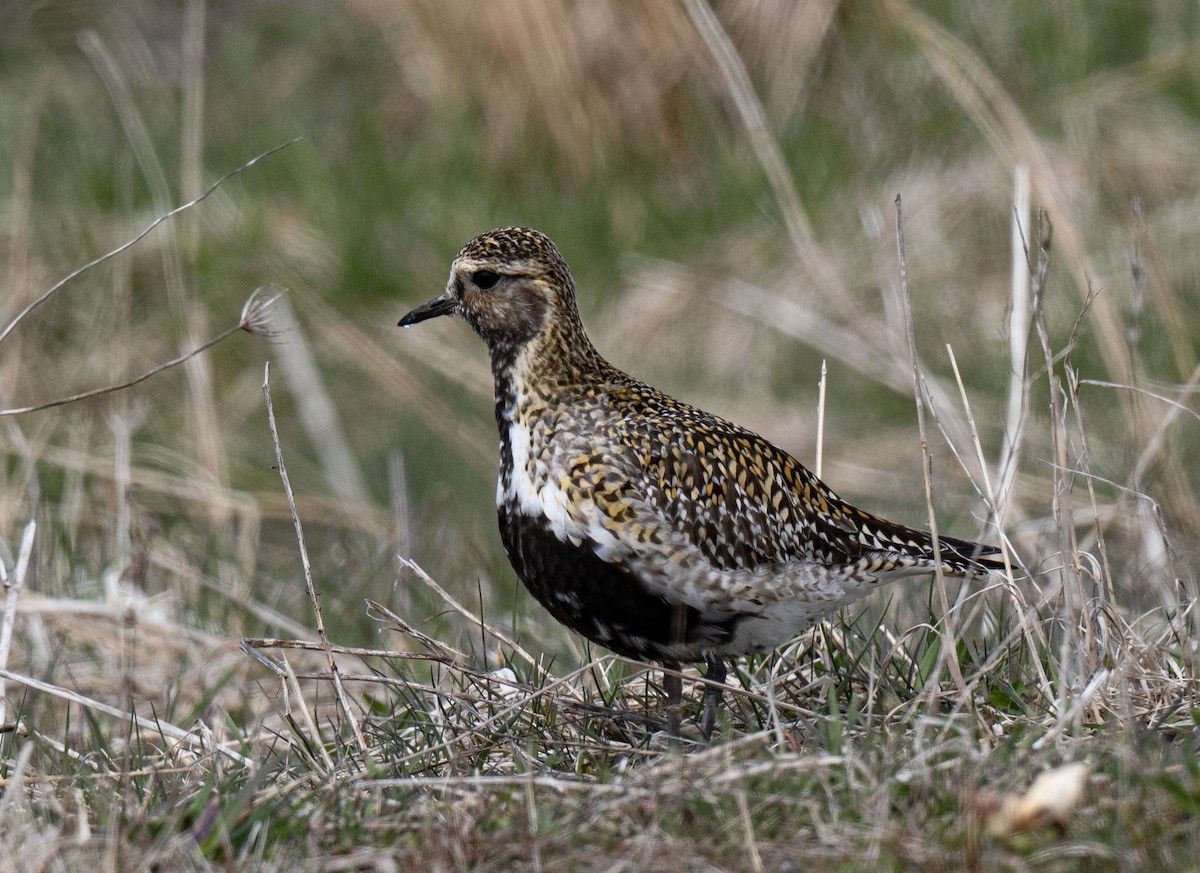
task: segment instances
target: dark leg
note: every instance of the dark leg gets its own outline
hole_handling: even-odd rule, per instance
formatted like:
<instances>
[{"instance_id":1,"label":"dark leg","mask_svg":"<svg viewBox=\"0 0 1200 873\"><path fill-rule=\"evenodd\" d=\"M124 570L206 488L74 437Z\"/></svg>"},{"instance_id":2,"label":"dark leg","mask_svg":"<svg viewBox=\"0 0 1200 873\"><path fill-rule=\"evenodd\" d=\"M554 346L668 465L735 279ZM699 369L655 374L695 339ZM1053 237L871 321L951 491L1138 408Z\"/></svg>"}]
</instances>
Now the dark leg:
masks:
<instances>
[{"instance_id":1,"label":"dark leg","mask_svg":"<svg viewBox=\"0 0 1200 873\"><path fill-rule=\"evenodd\" d=\"M682 678L679 674L680 666L678 662L664 660L664 687L668 700L668 730L673 742L677 745L680 737L682 701ZM671 623L670 638L673 643L680 644L686 639L687 621L687 608L685 604L679 603L674 605L671 614Z\"/></svg>"},{"instance_id":2,"label":"dark leg","mask_svg":"<svg viewBox=\"0 0 1200 873\"><path fill-rule=\"evenodd\" d=\"M722 689L718 686L706 685L705 695L700 727L702 734L707 738L711 738L715 725L718 710L722 697ZM705 678L711 682L724 683L727 677L727 669L723 659L714 655L709 655L706 659L707 669Z\"/></svg>"},{"instance_id":3,"label":"dark leg","mask_svg":"<svg viewBox=\"0 0 1200 873\"><path fill-rule=\"evenodd\" d=\"M682 679L679 673L679 663L663 661L664 675L663 686L667 696L668 704L668 730L672 739L677 741L680 735L682 692Z\"/></svg>"}]
</instances>

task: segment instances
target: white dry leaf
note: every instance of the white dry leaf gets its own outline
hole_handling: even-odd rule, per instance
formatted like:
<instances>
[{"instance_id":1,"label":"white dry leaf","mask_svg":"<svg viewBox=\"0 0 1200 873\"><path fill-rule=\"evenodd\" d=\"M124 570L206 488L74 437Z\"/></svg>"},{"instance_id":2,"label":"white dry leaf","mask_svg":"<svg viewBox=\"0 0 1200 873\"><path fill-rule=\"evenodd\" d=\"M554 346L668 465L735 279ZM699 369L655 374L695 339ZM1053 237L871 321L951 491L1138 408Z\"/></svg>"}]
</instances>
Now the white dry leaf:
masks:
<instances>
[{"instance_id":1,"label":"white dry leaf","mask_svg":"<svg viewBox=\"0 0 1200 873\"><path fill-rule=\"evenodd\" d=\"M1091 768L1085 763L1072 763L1042 773L1023 794L994 798L984 813L986 832L993 837L1006 837L1021 831L1039 830L1052 826L1065 826L1083 794Z\"/></svg>"},{"instance_id":2,"label":"white dry leaf","mask_svg":"<svg viewBox=\"0 0 1200 873\"><path fill-rule=\"evenodd\" d=\"M496 688L501 696L507 699L511 699L522 693L522 689L519 687L517 677L513 670L507 667L502 667L491 672L491 676L499 680L496 684Z\"/></svg>"}]
</instances>

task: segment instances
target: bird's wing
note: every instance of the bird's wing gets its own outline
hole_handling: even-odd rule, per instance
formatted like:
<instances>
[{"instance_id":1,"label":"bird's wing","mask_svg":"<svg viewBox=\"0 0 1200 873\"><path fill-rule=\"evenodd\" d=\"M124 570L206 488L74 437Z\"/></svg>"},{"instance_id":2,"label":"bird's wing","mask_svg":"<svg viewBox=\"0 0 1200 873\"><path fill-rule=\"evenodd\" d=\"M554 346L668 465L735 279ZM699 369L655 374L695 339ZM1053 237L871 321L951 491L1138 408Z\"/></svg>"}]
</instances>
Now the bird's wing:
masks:
<instances>
[{"instance_id":1,"label":"bird's wing","mask_svg":"<svg viewBox=\"0 0 1200 873\"><path fill-rule=\"evenodd\" d=\"M611 386L607 393L609 438L576 468L604 472L590 486L599 513L624 524L633 521L635 532L673 543L693 546L717 570L743 570L804 560L836 565L859 559L863 546L855 538L858 520L854 511L792 457L758 435L632 381Z\"/></svg>"},{"instance_id":2,"label":"bird's wing","mask_svg":"<svg viewBox=\"0 0 1200 873\"><path fill-rule=\"evenodd\" d=\"M663 520L699 548L712 564L722 569L745 569L800 560L839 565L857 559L863 547L854 539L855 525L844 503L788 455L754 433L726 426L721 422L692 422L662 429L669 439L643 455L644 499Z\"/></svg>"},{"instance_id":3,"label":"bird's wing","mask_svg":"<svg viewBox=\"0 0 1200 873\"><path fill-rule=\"evenodd\" d=\"M608 457L614 483L621 481L620 468L628 470L620 498L621 511L649 526L659 525L664 536L692 545L715 568L726 572L806 562L873 575L880 580L934 570L932 536L866 513L845 502L789 454L753 432L655 392L649 398L639 392L633 395L640 408L620 418L619 457ZM967 574L992 567L995 550L965 541L941 536L943 570Z\"/></svg>"}]
</instances>

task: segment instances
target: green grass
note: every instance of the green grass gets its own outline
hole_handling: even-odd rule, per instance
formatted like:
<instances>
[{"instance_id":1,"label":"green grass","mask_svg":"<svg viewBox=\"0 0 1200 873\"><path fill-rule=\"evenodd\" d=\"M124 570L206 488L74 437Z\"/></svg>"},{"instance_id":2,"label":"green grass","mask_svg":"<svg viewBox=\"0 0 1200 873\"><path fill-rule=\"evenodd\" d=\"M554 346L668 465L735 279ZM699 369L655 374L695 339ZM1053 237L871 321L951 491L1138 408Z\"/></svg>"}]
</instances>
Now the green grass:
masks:
<instances>
[{"instance_id":1,"label":"green grass","mask_svg":"<svg viewBox=\"0 0 1200 873\"><path fill-rule=\"evenodd\" d=\"M3 405L37 403L136 375L230 326L256 286L284 285L299 326L272 340L242 334L130 391L0 421L0 559L13 580L26 522L37 520L28 572L0 608L13 622L13 646L0 667L43 684L7 679L0 739L0 870L134 869L829 870L1200 870L1200 825L1196 427L1200 123L1192 11L1079 5L843 4L826 17L817 4L718 5L717 14L749 73L812 240L796 239L742 122L746 96L731 89L682 4L601 14L605 5L542 3L536 30L505 4L208 4L202 74L183 60L181 8L136 0L113 10L54 3L7 13L0 31L0 107L6 313L2 324L61 277L126 240L222 174L294 136L303 140L245 170L125 253L72 280L0 341ZM495 223L531 224L551 234L574 269L586 322L601 351L643 379L760 431L813 466L819 366L829 365L822 477L856 505L916 526L928 522L906 337L900 317L893 198L901 193L915 342L936 417L925 416L939 529L997 541L990 515L1010 394L1026 394L1003 532L1028 574L967 590L921 583L893 589L775 653L735 664L718 740L674 749L664 740L661 674L592 648L553 623L516 582L494 530L495 437L485 351L460 323L397 332L398 316L439 291L458 245ZM1034 199L1055 225L1039 309L1049 354L1031 328L1027 374L1013 378L1009 340L1012 164L1031 166ZM1018 832L998 823L1040 775L1074 761L1090 767L1081 796ZM265 361L331 654L319 639L262 402ZM687 667L685 721L696 719L704 686ZM200 128L182 122L184 95L204 88ZM305 404L324 395L339 427L323 431Z\"/></svg>"}]
</instances>

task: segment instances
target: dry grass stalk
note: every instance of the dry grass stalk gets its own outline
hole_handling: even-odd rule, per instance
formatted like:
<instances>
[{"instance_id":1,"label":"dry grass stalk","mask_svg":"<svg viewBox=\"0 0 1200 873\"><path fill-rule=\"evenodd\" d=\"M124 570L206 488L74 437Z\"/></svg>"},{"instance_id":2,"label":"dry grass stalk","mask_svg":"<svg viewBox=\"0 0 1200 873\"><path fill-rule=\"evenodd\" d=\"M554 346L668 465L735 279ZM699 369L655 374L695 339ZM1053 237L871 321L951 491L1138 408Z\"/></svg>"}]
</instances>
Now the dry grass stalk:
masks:
<instances>
[{"instance_id":1,"label":"dry grass stalk","mask_svg":"<svg viewBox=\"0 0 1200 873\"><path fill-rule=\"evenodd\" d=\"M946 87L989 140L997 153L1011 165L1022 163L1029 167L1034 189L1050 219L1058 230L1058 247L1075 281L1077 291L1084 299L1090 294L1091 278L1097 272L1087 252L1078 218L1070 204L1071 199L1051 158L1011 96L976 52L929 17L902 0L893 0L887 5L896 22L916 39L923 54ZM1096 325L1108 367L1112 373L1129 374L1131 365L1116 316L1106 297L1096 302Z\"/></svg>"},{"instance_id":2,"label":"dry grass stalk","mask_svg":"<svg viewBox=\"0 0 1200 873\"><path fill-rule=\"evenodd\" d=\"M506 633L490 625L458 602L413 561L401 555L397 558L401 565L412 572L453 610L483 629L486 633L508 648L538 672L542 669L539 662Z\"/></svg>"},{"instance_id":3,"label":"dry grass stalk","mask_svg":"<svg viewBox=\"0 0 1200 873\"><path fill-rule=\"evenodd\" d=\"M349 724L350 734L365 753L365 741L359 727L358 716L347 701L330 644L314 580L303 531L287 472L275 418L269 383L270 367L268 362L264 367L263 392L275 453L277 468L290 510L305 580L306 590L313 608L317 634L326 655L328 666L342 714Z\"/></svg>"},{"instance_id":4,"label":"dry grass stalk","mask_svg":"<svg viewBox=\"0 0 1200 873\"><path fill-rule=\"evenodd\" d=\"M27 576L37 526L36 521L31 519L24 528L18 558L11 579L6 568L0 562L0 574L5 592L5 603L3 612L0 616L0 669L7 669L16 619L18 601ZM6 683L0 680L0 725L5 725L8 705Z\"/></svg>"},{"instance_id":5,"label":"dry grass stalk","mask_svg":"<svg viewBox=\"0 0 1200 873\"><path fill-rule=\"evenodd\" d=\"M203 735L206 729L201 725L192 730L185 730L162 720L146 718L111 706L71 690L5 669L0 667L0 679L15 682L37 691L60 698L83 708L129 722L149 735L177 741L189 749L202 754L216 752L243 766L252 767L255 762L224 744L213 745Z\"/></svg>"},{"instance_id":6,"label":"dry grass stalk","mask_svg":"<svg viewBox=\"0 0 1200 873\"><path fill-rule=\"evenodd\" d=\"M949 602L945 577L941 567L941 552L933 489L933 471L925 420L923 381L918 358L907 275L907 262L904 243L901 196L897 195L895 201L899 291L903 306L905 333L908 341L911 365L913 396L916 404L917 422L922 458L922 473L928 517L928 528L932 536L935 580L943 618L945 637L942 642L940 667L948 667L952 678L961 696L965 696L965 684L956 653L958 641L957 624Z\"/></svg>"},{"instance_id":7,"label":"dry grass stalk","mask_svg":"<svg viewBox=\"0 0 1200 873\"><path fill-rule=\"evenodd\" d=\"M0 333L0 343L35 309L44 303L70 282L99 265L112 259L133 247L158 227L177 215L199 204L209 197L227 180L239 174L261 160L299 141L294 139L264 151L220 177L198 196L162 213L140 232L116 247L91 260L62 277L13 317Z\"/></svg>"},{"instance_id":8,"label":"dry grass stalk","mask_svg":"<svg viewBox=\"0 0 1200 873\"><path fill-rule=\"evenodd\" d=\"M260 288L254 291L244 303L238 323L179 356L157 365L139 376L113 384L99 387L54 400L21 407L0 409L0 417L26 414L78 402L106 394L118 392L137 385L164 371L193 359L235 334L243 331L253 335L266 336L274 335L270 325L270 308L279 297L279 293L269 294Z\"/></svg>"},{"instance_id":9,"label":"dry grass stalk","mask_svg":"<svg viewBox=\"0 0 1200 873\"><path fill-rule=\"evenodd\" d=\"M1008 327L1011 368L996 489L990 498L998 527L1002 527L1012 505L1012 490L1019 465L1023 431L1028 413L1029 380L1028 375L1028 341L1030 326L1030 282L1032 267L1029 257L1030 197L1030 184L1028 168L1019 162L1014 168L1014 200L1010 244L1011 272L1011 300Z\"/></svg>"},{"instance_id":10,"label":"dry grass stalk","mask_svg":"<svg viewBox=\"0 0 1200 873\"><path fill-rule=\"evenodd\" d=\"M828 268L826 258L817 243L806 211L801 203L786 160L777 138L771 131L764 110L741 58L706 0L685 0L684 4L693 23L721 72L726 91L737 110L747 137L768 180L793 246L802 266L814 282L841 307L848 306L848 295L839 277ZM810 63L816 58L813 53L800 61Z\"/></svg>"}]
</instances>

